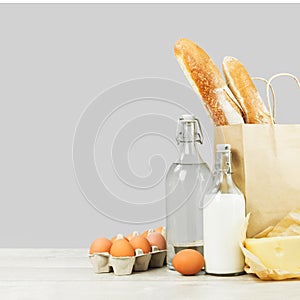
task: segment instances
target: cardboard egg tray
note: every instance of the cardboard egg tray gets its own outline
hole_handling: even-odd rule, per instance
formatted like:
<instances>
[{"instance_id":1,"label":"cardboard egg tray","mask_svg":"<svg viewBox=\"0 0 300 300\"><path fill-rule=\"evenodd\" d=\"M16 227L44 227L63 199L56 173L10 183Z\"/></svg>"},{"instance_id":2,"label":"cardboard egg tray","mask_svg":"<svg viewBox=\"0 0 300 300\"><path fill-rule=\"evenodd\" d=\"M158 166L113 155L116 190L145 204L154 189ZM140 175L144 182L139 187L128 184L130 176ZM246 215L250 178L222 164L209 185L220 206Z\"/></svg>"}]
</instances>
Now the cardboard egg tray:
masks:
<instances>
[{"instance_id":1,"label":"cardboard egg tray","mask_svg":"<svg viewBox=\"0 0 300 300\"><path fill-rule=\"evenodd\" d=\"M151 246L151 252L144 254L141 249L135 249L135 256L131 257L115 257L111 255L107 252L96 253L89 255L90 260L92 264L94 272L98 274L101 273L107 273L113 271L115 275L128 275L135 271L146 271L150 268L158 268L163 266L166 258L167 250L160 250L155 246Z\"/></svg>"}]
</instances>

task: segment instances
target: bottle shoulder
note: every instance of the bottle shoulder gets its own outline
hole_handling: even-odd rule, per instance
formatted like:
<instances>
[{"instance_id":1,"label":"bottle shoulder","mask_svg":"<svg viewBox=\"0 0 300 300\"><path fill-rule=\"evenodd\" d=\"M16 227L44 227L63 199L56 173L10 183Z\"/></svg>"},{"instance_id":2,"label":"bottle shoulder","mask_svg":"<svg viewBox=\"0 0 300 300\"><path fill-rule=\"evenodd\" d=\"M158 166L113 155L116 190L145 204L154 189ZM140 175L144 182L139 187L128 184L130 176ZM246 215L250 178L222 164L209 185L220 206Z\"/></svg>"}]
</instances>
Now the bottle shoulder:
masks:
<instances>
[{"instance_id":1,"label":"bottle shoulder","mask_svg":"<svg viewBox=\"0 0 300 300\"><path fill-rule=\"evenodd\" d=\"M244 194L239 194L221 193L220 192L211 194L210 193L206 194L203 200L202 204L205 211L211 211L216 210L223 214L226 213L232 214L231 213L226 210L231 207L235 209L235 213L237 213L237 211L240 211L241 215L245 216L245 199L243 195Z\"/></svg>"},{"instance_id":2,"label":"bottle shoulder","mask_svg":"<svg viewBox=\"0 0 300 300\"><path fill-rule=\"evenodd\" d=\"M221 194L242 195L244 198L243 194L236 185L233 180L231 176L231 174L227 174L223 172L214 172L211 186L207 189L207 194L215 194L219 193Z\"/></svg>"},{"instance_id":3,"label":"bottle shoulder","mask_svg":"<svg viewBox=\"0 0 300 300\"><path fill-rule=\"evenodd\" d=\"M175 173L182 171L191 172L199 172L208 173L212 175L211 171L207 163L203 162L204 163L172 163L169 168L167 172L167 177L169 173L170 174Z\"/></svg>"},{"instance_id":4,"label":"bottle shoulder","mask_svg":"<svg viewBox=\"0 0 300 300\"><path fill-rule=\"evenodd\" d=\"M206 163L200 164L183 164L173 163L170 167L166 175L166 182L167 186L176 184L175 185L179 182L183 183L187 182L188 184L199 181L200 182L206 182L205 186L208 187L207 186L211 184L212 176L211 172L207 164Z\"/></svg>"}]
</instances>

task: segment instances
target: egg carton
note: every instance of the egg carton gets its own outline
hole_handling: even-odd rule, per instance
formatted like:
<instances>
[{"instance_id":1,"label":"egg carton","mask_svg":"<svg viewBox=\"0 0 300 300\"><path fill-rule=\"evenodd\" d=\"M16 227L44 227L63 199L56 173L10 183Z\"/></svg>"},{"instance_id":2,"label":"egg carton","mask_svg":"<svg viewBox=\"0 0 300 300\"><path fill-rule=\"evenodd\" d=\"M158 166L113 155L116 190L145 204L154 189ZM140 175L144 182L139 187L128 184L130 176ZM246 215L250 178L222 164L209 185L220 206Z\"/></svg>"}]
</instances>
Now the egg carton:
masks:
<instances>
[{"instance_id":1,"label":"egg carton","mask_svg":"<svg viewBox=\"0 0 300 300\"><path fill-rule=\"evenodd\" d=\"M150 268L158 268L164 266L167 250L159 250L157 246L151 246L151 253L143 253L142 249L135 249L135 256L129 257L115 257L111 255L107 252L94 253L89 255L90 260L92 264L94 272L98 274L101 273L107 273L113 271L115 275L128 275L135 271L135 272L142 271L146 271Z\"/></svg>"}]
</instances>

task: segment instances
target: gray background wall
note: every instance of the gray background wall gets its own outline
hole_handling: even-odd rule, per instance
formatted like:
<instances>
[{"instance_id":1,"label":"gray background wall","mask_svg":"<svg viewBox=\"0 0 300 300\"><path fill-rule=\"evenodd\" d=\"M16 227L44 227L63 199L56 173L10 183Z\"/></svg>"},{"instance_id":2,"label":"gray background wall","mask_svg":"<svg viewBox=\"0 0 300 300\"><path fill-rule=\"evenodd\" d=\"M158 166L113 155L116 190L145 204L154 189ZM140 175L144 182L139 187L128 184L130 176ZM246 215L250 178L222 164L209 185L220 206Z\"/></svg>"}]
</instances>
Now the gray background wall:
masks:
<instances>
[{"instance_id":1,"label":"gray background wall","mask_svg":"<svg viewBox=\"0 0 300 300\"><path fill-rule=\"evenodd\" d=\"M0 120L1 140L0 173L1 178L0 247L87 247L94 238L100 236L112 236L118 232L128 233L135 229L141 230L164 224L163 220L142 224L130 224L130 218L134 218L139 210L133 210L120 221L114 220L114 212L107 218L91 206L80 191L76 181L72 160L72 148L74 132L80 116L89 103L104 90L122 81L143 77L157 77L175 80L183 84L187 83L173 55L173 45L178 38L187 37L195 41L207 51L220 68L224 55L236 56L245 64L250 74L267 78L275 73L286 71L300 75L299 5L174 5L100 5L0 5L0 97L1 101ZM161 154L165 159L165 169L176 157L176 151L173 145L153 136L148 140L141 140L131 154L132 167L140 178L148 176L151 169L147 159L153 154ZM96 153L111 143L110 137L117 134L111 130L123 128L127 119L131 120L143 110L168 115L175 120L183 110L160 103L151 105L144 103L119 112L111 126L106 126L105 136L97 140ZM299 92L293 82L283 78L275 83L279 103L277 122L288 123L299 122ZM123 190L122 182L111 176L108 168L106 179L114 193L123 195L125 200L136 204L153 199L151 189L141 190L127 188ZM186 93L182 92L175 101L186 106L200 118L207 133L207 146L212 140L212 127L198 98L182 99ZM99 201L122 216L122 211L105 197L99 191ZM158 214L155 210L145 210L145 220L154 220ZM211 148L207 147L201 152L210 164L212 160ZM103 152L96 160L99 164L111 161ZM155 192L155 198L163 195L163 182ZM168 128L167 133L172 140L175 126ZM135 82L133 87L143 93L144 87ZM117 101L126 101L120 93ZM146 118L141 124L150 127ZM144 97L153 96L145 91ZM120 153L126 150L119 147ZM106 172L107 166L100 171ZM157 90L156 97L161 93Z\"/></svg>"}]
</instances>

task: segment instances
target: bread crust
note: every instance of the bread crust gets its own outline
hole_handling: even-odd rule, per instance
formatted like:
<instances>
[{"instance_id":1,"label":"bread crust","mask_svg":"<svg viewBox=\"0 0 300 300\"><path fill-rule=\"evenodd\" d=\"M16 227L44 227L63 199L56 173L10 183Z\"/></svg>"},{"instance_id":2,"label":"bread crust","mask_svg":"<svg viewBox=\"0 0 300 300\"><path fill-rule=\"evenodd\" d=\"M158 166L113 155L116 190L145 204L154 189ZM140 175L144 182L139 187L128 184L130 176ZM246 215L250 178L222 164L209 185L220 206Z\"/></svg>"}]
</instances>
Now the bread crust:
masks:
<instances>
[{"instance_id":1,"label":"bread crust","mask_svg":"<svg viewBox=\"0 0 300 300\"><path fill-rule=\"evenodd\" d=\"M237 100L238 100L243 110L244 114L244 119L245 123L256 124L271 124L272 120L269 113L264 104L250 76L245 68L241 62L237 59L233 57L228 56L223 59L223 72L225 76L227 84Z\"/></svg>"},{"instance_id":2,"label":"bread crust","mask_svg":"<svg viewBox=\"0 0 300 300\"><path fill-rule=\"evenodd\" d=\"M215 125L219 126L224 125L237 124L244 123L241 110L236 102L237 102L231 94L220 72L206 52L193 42L187 39L180 39L175 43L174 52L176 57L187 78L196 92L201 97L206 108Z\"/></svg>"}]
</instances>

